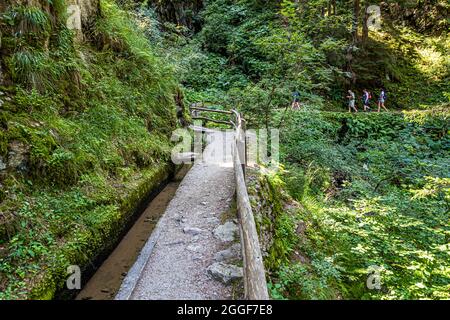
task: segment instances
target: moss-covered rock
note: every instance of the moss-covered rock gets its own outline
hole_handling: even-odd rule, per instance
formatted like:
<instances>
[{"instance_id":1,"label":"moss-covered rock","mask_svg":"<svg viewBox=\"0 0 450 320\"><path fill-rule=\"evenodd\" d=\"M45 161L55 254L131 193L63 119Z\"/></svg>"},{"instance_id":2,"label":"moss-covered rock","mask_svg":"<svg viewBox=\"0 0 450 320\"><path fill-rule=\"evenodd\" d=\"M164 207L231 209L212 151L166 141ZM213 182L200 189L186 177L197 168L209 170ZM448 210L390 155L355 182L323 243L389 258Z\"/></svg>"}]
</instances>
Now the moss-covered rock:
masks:
<instances>
[{"instance_id":1,"label":"moss-covered rock","mask_svg":"<svg viewBox=\"0 0 450 320\"><path fill-rule=\"evenodd\" d=\"M258 170L248 170L249 190L249 194L254 214L260 242L264 258L264 264L269 273L275 272L284 263L288 262L297 239L295 235L296 225L295 210L292 210L297 204L288 196L283 188L283 184L277 173L270 173Z\"/></svg>"}]
</instances>

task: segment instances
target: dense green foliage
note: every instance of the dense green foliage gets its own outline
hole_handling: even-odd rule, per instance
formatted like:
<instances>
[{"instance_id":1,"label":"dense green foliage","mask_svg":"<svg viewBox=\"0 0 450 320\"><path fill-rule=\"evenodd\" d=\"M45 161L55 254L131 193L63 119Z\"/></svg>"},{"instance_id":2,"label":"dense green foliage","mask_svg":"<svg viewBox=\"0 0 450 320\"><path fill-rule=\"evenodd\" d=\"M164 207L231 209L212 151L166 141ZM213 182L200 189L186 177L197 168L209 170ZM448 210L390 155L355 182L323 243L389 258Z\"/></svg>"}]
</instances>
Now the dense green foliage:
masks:
<instances>
[{"instance_id":1,"label":"dense green foliage","mask_svg":"<svg viewBox=\"0 0 450 320\"><path fill-rule=\"evenodd\" d=\"M184 105L202 101L221 108L237 108L245 114L249 126L281 129L282 171L261 176L254 196L264 200L257 223L260 231L273 242L264 242L272 297L283 299L381 299L450 298L449 227L449 163L450 39L447 33L449 5L444 1L375 1L211 0L203 1L101 0L99 11L77 36L65 26L67 4L62 0L39 0L28 6L10 0L0 6L1 53L0 74L0 117L0 298L51 298L61 285L67 264L88 265L117 235L138 200L167 175L170 147L169 134L177 125L173 95ZM388 92L387 106L399 113L350 115L332 111L346 111L344 94L350 87L360 96L364 87L376 95L383 86ZM368 29L363 10L374 2L382 6L382 29ZM382 289L368 291L366 281L371 265L380 269ZM294 90L299 90L303 111L289 110Z\"/></svg>"},{"instance_id":2,"label":"dense green foliage","mask_svg":"<svg viewBox=\"0 0 450 320\"><path fill-rule=\"evenodd\" d=\"M389 299L448 298L450 283L449 229L450 189L448 152L449 148L448 127L448 113L406 113L402 115L372 115L352 117L335 114L315 114L313 119L306 113L290 114L288 127L282 131L283 158L288 170L283 175L285 187L303 206L296 218L306 222L306 231L298 249L312 258L311 266L285 264L280 270L281 286L279 292L289 297L318 298L316 294L323 286L338 290L344 298L376 298ZM367 290L366 283L369 266L380 266L382 290ZM313 291L305 295L301 284L312 276L321 279ZM329 271L321 270L326 264Z\"/></svg>"},{"instance_id":3,"label":"dense green foliage","mask_svg":"<svg viewBox=\"0 0 450 320\"><path fill-rule=\"evenodd\" d=\"M5 59L6 70L14 84L0 89L3 93L0 120L0 160L6 163L13 151L21 155L20 162L0 172L0 298L46 297L51 296L64 282L64 278L47 279L50 288L41 288L40 280L57 267L60 277L64 277L66 266L73 264L88 265L106 246L112 244L135 207L148 191L167 176L171 145L170 134L176 123L173 95L176 87L171 64L162 63L159 51L153 48L132 16L119 9L113 1L101 0L101 14L84 42L73 41L73 33L54 17L57 4L65 7L64 2L55 1L48 11L38 7L11 6L1 15L2 27L2 55Z\"/></svg>"}]
</instances>

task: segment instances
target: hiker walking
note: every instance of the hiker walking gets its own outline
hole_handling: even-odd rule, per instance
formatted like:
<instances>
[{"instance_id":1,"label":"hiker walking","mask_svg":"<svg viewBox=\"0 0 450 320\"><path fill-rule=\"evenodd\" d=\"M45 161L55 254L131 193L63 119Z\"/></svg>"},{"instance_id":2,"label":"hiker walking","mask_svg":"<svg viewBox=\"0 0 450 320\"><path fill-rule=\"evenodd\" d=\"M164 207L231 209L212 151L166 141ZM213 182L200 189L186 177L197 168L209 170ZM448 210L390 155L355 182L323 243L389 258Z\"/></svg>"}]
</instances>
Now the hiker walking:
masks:
<instances>
[{"instance_id":1,"label":"hiker walking","mask_svg":"<svg viewBox=\"0 0 450 320\"><path fill-rule=\"evenodd\" d=\"M378 101L378 112L382 111L381 110L381 107L387 111L389 110L385 107L386 95L386 93L384 89L381 89L381 90Z\"/></svg>"},{"instance_id":2,"label":"hiker walking","mask_svg":"<svg viewBox=\"0 0 450 320\"><path fill-rule=\"evenodd\" d=\"M371 110L369 106L370 102L371 96L370 92L366 89L363 90L363 95L362 99L363 101L364 111L369 111Z\"/></svg>"},{"instance_id":3,"label":"hiker walking","mask_svg":"<svg viewBox=\"0 0 450 320\"><path fill-rule=\"evenodd\" d=\"M293 98L292 109L295 110L301 109L300 108L300 94L297 90L292 94Z\"/></svg>"},{"instance_id":4,"label":"hiker walking","mask_svg":"<svg viewBox=\"0 0 450 320\"><path fill-rule=\"evenodd\" d=\"M348 94L347 99L349 100L348 103L349 110L350 114L352 112L351 109L352 109L356 112L358 112L357 108L355 106L355 95L353 91L349 90L348 89Z\"/></svg>"}]
</instances>

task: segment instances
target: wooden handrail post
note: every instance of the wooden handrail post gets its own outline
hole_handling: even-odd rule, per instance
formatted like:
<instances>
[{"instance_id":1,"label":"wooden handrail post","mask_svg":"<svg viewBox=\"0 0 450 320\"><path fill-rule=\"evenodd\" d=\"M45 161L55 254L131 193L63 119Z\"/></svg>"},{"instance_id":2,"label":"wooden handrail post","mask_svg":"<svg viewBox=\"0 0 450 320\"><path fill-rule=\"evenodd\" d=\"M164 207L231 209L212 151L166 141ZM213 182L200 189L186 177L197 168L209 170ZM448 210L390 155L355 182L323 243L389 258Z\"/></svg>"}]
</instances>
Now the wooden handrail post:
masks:
<instances>
[{"instance_id":1,"label":"wooden handrail post","mask_svg":"<svg viewBox=\"0 0 450 320\"><path fill-rule=\"evenodd\" d=\"M248 157L247 142L247 135L246 133L247 129L247 125L246 121L242 116L242 127L243 131L244 147L244 163L246 168L247 166Z\"/></svg>"}]
</instances>

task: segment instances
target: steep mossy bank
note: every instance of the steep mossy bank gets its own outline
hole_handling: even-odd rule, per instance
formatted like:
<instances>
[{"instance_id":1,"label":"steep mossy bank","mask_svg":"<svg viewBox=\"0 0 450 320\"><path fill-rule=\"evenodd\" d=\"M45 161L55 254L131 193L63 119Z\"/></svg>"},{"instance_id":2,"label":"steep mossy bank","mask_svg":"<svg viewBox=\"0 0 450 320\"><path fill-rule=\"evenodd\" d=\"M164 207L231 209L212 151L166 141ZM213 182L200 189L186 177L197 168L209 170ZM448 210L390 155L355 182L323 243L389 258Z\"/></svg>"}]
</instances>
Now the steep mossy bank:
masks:
<instances>
[{"instance_id":1,"label":"steep mossy bank","mask_svg":"<svg viewBox=\"0 0 450 320\"><path fill-rule=\"evenodd\" d=\"M248 182L249 194L254 212L267 275L269 292L272 299L299 299L303 300L314 299L343 299L335 283L329 280L328 275L323 276L316 268L317 263L327 263L316 256L315 264L311 264L314 257L314 248L308 247L307 228L310 224L310 220L304 216L305 210L302 204L290 195L283 180L287 174L281 166L276 171L268 170L262 166L248 171ZM316 254L321 255L320 250Z\"/></svg>"},{"instance_id":2,"label":"steep mossy bank","mask_svg":"<svg viewBox=\"0 0 450 320\"><path fill-rule=\"evenodd\" d=\"M140 176L129 186L129 193L125 193L118 201L118 206L97 207L87 214L95 222L86 229L77 231L69 236L55 254L38 278L34 279L28 298L35 299L52 299L56 297L72 297L77 291L69 290L65 287L68 276L67 269L69 265L77 265L81 267L82 277L83 282L89 280L85 277L93 272L103 258L114 249L129 225L134 221L133 217L141 212L142 205L146 204L146 200L151 194L159 189L160 184L164 183L173 173L173 167L169 165L161 165L141 172Z\"/></svg>"},{"instance_id":3,"label":"steep mossy bank","mask_svg":"<svg viewBox=\"0 0 450 320\"><path fill-rule=\"evenodd\" d=\"M172 65L162 58L163 49L149 40L135 14L123 10L111 0L85 1L91 10L82 10L82 30L74 31L66 28L68 2L62 1L36 1L26 6L17 1L8 1L1 6L0 27L2 32L0 102L0 299L52 298L65 284L67 266L78 265L84 270L99 256L108 251L125 228L140 201L166 179L173 169L170 163L171 133L178 125L174 96L178 90Z\"/></svg>"}]
</instances>

